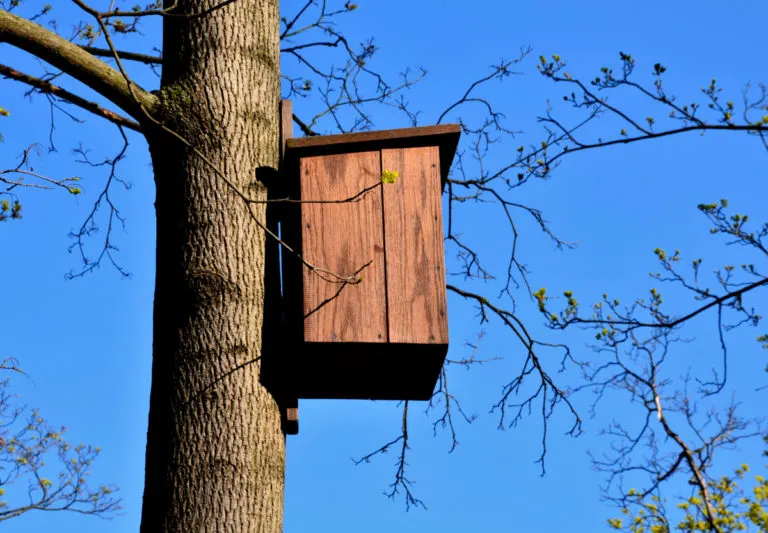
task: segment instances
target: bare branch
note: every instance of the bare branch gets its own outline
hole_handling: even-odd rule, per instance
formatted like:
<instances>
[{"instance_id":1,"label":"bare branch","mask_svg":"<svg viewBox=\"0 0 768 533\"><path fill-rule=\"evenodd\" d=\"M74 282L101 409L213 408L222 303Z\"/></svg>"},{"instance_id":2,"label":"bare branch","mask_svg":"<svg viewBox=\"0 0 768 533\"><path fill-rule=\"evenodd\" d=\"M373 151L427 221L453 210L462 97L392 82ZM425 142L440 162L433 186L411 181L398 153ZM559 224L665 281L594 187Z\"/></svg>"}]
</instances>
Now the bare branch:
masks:
<instances>
[{"instance_id":1,"label":"bare branch","mask_svg":"<svg viewBox=\"0 0 768 533\"><path fill-rule=\"evenodd\" d=\"M102 262L106 258L123 277L129 277L129 273L120 266L113 254L118 250L112 241L113 231L117 223L124 227L125 221L110 195L113 184L118 183L129 189L129 185L117 176L117 166L124 158L130 143L121 127L120 132L123 142L122 146L116 156L97 163L91 162L86 151L80 148L75 151L83 158L80 162L96 167L105 166L110 169L110 173L102 191L97 198L89 214L78 230L70 232L70 236L75 242L68 247L70 252L77 250L83 263L82 268L78 271L72 271L67 275L68 279L80 277L98 268ZM100 251L94 260L87 255L85 241L87 237L91 236L98 231L97 214L104 204L108 208L107 225Z\"/></svg>"},{"instance_id":2,"label":"bare branch","mask_svg":"<svg viewBox=\"0 0 768 533\"><path fill-rule=\"evenodd\" d=\"M537 352L537 347L559 348L564 350L563 365L566 360L572 359L569 348L563 345L554 345L535 340L529 333L524 325L514 313L496 306L483 296L456 287L449 284L447 289L467 299L475 301L478 305L481 323L487 321L489 311L511 330L528 352L519 374L503 387L502 396L492 409L500 411L499 429L503 429L507 426L514 426L521 420L524 412L531 411L535 401L539 400L541 407L541 419L543 426L542 449L538 462L541 466L541 473L545 472L549 420L558 404L563 403L573 419L573 423L567 433L573 437L581 433L582 422L577 410L570 400L568 392L557 385L545 369ZM534 391L521 403L508 404L509 399L519 394L531 375L536 376L538 381L534 377ZM510 407L515 410L515 414L511 416L506 412Z\"/></svg>"},{"instance_id":3,"label":"bare branch","mask_svg":"<svg viewBox=\"0 0 768 533\"><path fill-rule=\"evenodd\" d=\"M314 131L296 115L294 113L292 116L294 122L299 126L301 130L304 135L309 136L315 136L320 135Z\"/></svg>"},{"instance_id":4,"label":"bare branch","mask_svg":"<svg viewBox=\"0 0 768 533\"><path fill-rule=\"evenodd\" d=\"M34 77L16 70L6 65L0 64L0 75L31 86L39 92L56 96L111 122L135 131L142 132L140 124L105 108L94 102L85 99L69 91L42 79Z\"/></svg>"},{"instance_id":5,"label":"bare branch","mask_svg":"<svg viewBox=\"0 0 768 533\"><path fill-rule=\"evenodd\" d=\"M419 499L414 496L411 489L413 483L406 475L407 462L406 456L409 449L408 442L408 422L407 417L408 413L409 401L404 402L401 427L401 434L396 438L388 442L372 452L359 459L352 461L357 465L370 462L375 456L387 454L391 447L399 443L401 444L400 451L396 464L395 480L390 484L390 490L384 494L391 499L394 499L402 489L404 496L407 511L411 506L420 507L426 510L425 504Z\"/></svg>"},{"instance_id":6,"label":"bare branch","mask_svg":"<svg viewBox=\"0 0 768 533\"><path fill-rule=\"evenodd\" d=\"M0 183L5 184L7 187L0 194L13 194L10 192L17 188L51 189L56 187L64 189L71 194L76 195L80 193L80 188L72 184L79 181L79 177L72 177L60 179L50 178L32 170L30 163L32 154L40 154L40 144L33 144L24 150L17 165L11 168L0 170ZM4 220L5 214L5 205L0 213L0 220ZM33 181L25 181L27 177L35 179ZM6 177L8 176L20 176L16 178Z\"/></svg>"},{"instance_id":7,"label":"bare branch","mask_svg":"<svg viewBox=\"0 0 768 533\"><path fill-rule=\"evenodd\" d=\"M0 11L0 43L8 43L34 55L67 73L99 93L126 111L134 118L140 121L146 119L145 110L150 113L158 103L158 98L131 82L130 86L122 74L78 46L35 23L5 11Z\"/></svg>"},{"instance_id":8,"label":"bare branch","mask_svg":"<svg viewBox=\"0 0 768 533\"><path fill-rule=\"evenodd\" d=\"M138 62L146 64L162 64L163 60L162 57L118 50L117 53L121 59ZM113 54L112 50L84 45L79 47L95 56L112 58Z\"/></svg>"}]
</instances>

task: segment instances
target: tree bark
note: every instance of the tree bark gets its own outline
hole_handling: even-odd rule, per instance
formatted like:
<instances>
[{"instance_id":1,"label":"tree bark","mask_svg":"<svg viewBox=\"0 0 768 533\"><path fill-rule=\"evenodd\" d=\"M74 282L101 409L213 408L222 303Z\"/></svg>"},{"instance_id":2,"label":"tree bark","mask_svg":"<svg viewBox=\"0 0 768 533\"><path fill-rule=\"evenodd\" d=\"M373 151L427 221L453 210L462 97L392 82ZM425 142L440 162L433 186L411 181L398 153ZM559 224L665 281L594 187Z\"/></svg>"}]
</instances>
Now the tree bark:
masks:
<instances>
[{"instance_id":1,"label":"tree bark","mask_svg":"<svg viewBox=\"0 0 768 533\"><path fill-rule=\"evenodd\" d=\"M153 363L146 465L146 476L141 531L146 533L169 532L279 532L282 528L285 458L285 446L277 404L260 382L261 329L264 303L264 233L253 219L265 220L264 204L247 205L210 165L216 166L237 189L252 199L266 199L266 186L256 179L257 168L277 168L279 153L279 0L240 0L200 17L165 17L162 85L159 94L160 120L192 145L199 154L159 127L147 134L154 167L157 192L157 267L155 297ZM182 0L176 13L196 13L219 4L220 0Z\"/></svg>"}]
</instances>

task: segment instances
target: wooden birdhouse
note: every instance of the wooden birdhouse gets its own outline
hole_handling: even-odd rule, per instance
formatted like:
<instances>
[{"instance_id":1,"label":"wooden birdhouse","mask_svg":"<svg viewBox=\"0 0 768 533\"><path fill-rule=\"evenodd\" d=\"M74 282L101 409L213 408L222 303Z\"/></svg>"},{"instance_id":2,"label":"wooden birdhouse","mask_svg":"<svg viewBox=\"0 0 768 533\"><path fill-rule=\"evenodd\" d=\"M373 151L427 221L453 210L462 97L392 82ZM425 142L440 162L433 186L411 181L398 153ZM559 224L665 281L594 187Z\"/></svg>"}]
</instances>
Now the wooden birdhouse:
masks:
<instances>
[{"instance_id":1,"label":"wooden birdhouse","mask_svg":"<svg viewBox=\"0 0 768 533\"><path fill-rule=\"evenodd\" d=\"M282 252L285 325L292 347L286 377L296 398L398 399L426 400L430 398L447 351L448 343L441 192L461 133L458 125L439 126L291 139L287 139L281 181L292 189L282 218L282 238L296 253Z\"/></svg>"}]
</instances>

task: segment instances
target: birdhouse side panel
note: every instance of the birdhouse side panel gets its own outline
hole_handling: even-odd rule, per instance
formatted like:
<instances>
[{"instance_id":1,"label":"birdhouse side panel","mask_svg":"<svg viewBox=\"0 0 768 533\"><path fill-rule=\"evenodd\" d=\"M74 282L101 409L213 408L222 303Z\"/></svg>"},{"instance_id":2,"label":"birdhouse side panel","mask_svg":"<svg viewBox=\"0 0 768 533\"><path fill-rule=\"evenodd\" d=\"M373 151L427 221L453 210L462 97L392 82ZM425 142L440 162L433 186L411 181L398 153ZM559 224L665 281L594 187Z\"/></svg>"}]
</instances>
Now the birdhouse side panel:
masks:
<instances>
[{"instance_id":1,"label":"birdhouse side panel","mask_svg":"<svg viewBox=\"0 0 768 533\"><path fill-rule=\"evenodd\" d=\"M302 254L304 259L316 268L303 267L303 290L304 342L374 342L387 342L384 246L381 187L379 187L381 172L379 151L304 157L300 162ZM353 283L339 278L362 279L359 283Z\"/></svg>"},{"instance_id":2,"label":"birdhouse side panel","mask_svg":"<svg viewBox=\"0 0 768 533\"><path fill-rule=\"evenodd\" d=\"M389 339L391 343L448 344L441 193L440 156L437 146L382 150L382 170L396 171L398 176L395 182L383 185L385 239L387 250L387 284Z\"/></svg>"}]
</instances>

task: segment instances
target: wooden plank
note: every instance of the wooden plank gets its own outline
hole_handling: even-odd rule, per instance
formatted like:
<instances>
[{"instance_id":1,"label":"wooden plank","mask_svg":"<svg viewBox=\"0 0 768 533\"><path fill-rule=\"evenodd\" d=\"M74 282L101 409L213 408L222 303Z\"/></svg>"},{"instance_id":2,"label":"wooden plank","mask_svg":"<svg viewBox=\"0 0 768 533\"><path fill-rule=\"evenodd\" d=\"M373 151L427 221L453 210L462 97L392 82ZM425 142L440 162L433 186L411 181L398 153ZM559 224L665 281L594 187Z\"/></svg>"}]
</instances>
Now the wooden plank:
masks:
<instances>
[{"instance_id":1,"label":"wooden plank","mask_svg":"<svg viewBox=\"0 0 768 533\"><path fill-rule=\"evenodd\" d=\"M280 127L281 149L281 159L285 156L286 145L288 140L293 138L293 123L292 102L289 100L281 100L280 107Z\"/></svg>"},{"instance_id":2,"label":"wooden plank","mask_svg":"<svg viewBox=\"0 0 768 533\"><path fill-rule=\"evenodd\" d=\"M304 148L320 146L343 145L365 142L377 142L395 139L411 139L449 134L458 134L462 130L458 124L443 124L445 125L427 126L362 132L334 135L322 135L292 139L289 143L291 148Z\"/></svg>"},{"instance_id":3,"label":"wooden plank","mask_svg":"<svg viewBox=\"0 0 768 533\"><path fill-rule=\"evenodd\" d=\"M299 431L299 420L298 399L294 397L289 400L291 401L285 401L283 405L280 405L281 411L281 422L283 433L286 435L296 435Z\"/></svg>"},{"instance_id":4,"label":"wooden plank","mask_svg":"<svg viewBox=\"0 0 768 533\"><path fill-rule=\"evenodd\" d=\"M387 333L384 276L385 265L382 220L380 176L381 176L379 152L360 152L356 153L302 158L300 168L302 202L323 200L331 203L301 203L303 258L313 265L344 277L353 276L362 269L363 282L352 284L325 279L332 276L311 271L306 265L303 269L304 303L304 342L387 342ZM367 188L372 189L355 201L344 201L357 195Z\"/></svg>"},{"instance_id":5,"label":"wooden plank","mask_svg":"<svg viewBox=\"0 0 768 533\"><path fill-rule=\"evenodd\" d=\"M440 176L440 155L437 146L382 150L382 170L398 171L399 176L394 184L383 184L385 240L387 251L386 258L389 340L394 343L448 344L448 339Z\"/></svg>"},{"instance_id":6,"label":"wooden plank","mask_svg":"<svg viewBox=\"0 0 768 533\"><path fill-rule=\"evenodd\" d=\"M288 139L286 146L286 157L293 158L334 153L378 150L384 148L388 149L421 146L440 146L441 179L444 184L447 177L456 149L461 131L461 127L457 124L445 124L443 125L374 131L336 135L328 135Z\"/></svg>"},{"instance_id":7,"label":"wooden plank","mask_svg":"<svg viewBox=\"0 0 768 533\"><path fill-rule=\"evenodd\" d=\"M285 435L298 435L298 399L295 392L297 375L292 353L288 347L286 327L284 322L285 302L282 296L280 273L280 243L267 235L266 242L266 252L265 301L273 303L265 306L264 324L265 328L264 338L265 346L268 350L265 360L267 371L273 374L270 378L273 382L273 394L277 401L281 414L282 430ZM292 105L291 100L281 100L280 105L280 141L281 149L280 156L281 172L278 183L272 183L268 194L271 199L284 197L286 189L284 180L290 179L290 172L283 164L287 139L293 138ZM278 224L284 223L286 213L285 206L280 203L269 203L267 207L267 226L276 236L279 232Z\"/></svg>"}]
</instances>

